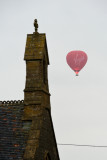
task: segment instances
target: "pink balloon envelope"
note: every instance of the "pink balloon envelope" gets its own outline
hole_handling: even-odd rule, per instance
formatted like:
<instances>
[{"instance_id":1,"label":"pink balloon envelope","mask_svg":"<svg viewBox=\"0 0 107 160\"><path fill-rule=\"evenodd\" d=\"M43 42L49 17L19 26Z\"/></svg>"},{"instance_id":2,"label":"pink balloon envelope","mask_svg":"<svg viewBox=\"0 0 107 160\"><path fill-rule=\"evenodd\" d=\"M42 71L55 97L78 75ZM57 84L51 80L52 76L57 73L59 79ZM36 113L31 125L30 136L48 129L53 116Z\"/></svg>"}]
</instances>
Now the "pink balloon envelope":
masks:
<instances>
[{"instance_id":1,"label":"pink balloon envelope","mask_svg":"<svg viewBox=\"0 0 107 160\"><path fill-rule=\"evenodd\" d=\"M75 70L73 71L77 74L75 75L78 76L79 71L84 67L86 63L88 58L86 53L82 51L76 50L77 51L72 51L67 54L66 59L68 64L72 70Z\"/></svg>"}]
</instances>

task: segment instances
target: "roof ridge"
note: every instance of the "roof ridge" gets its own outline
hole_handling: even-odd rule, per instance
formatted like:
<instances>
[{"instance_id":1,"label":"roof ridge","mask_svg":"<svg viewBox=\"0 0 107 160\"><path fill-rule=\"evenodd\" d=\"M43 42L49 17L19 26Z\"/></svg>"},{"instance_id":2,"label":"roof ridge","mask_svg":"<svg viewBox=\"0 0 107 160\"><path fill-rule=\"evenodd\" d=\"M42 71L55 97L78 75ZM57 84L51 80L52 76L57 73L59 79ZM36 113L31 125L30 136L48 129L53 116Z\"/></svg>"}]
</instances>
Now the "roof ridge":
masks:
<instances>
[{"instance_id":1,"label":"roof ridge","mask_svg":"<svg viewBox=\"0 0 107 160\"><path fill-rule=\"evenodd\" d=\"M15 105L24 104L24 100L9 100L5 101L0 101L0 105Z\"/></svg>"}]
</instances>

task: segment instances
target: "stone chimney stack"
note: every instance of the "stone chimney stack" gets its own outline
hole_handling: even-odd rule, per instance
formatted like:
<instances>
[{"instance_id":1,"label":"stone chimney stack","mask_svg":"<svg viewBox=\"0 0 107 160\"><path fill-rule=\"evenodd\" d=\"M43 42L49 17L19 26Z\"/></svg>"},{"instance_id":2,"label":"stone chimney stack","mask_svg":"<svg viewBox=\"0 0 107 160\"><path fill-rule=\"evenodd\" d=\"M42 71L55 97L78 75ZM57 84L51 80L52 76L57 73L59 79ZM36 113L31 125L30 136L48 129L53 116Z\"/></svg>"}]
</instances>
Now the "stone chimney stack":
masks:
<instances>
[{"instance_id":1,"label":"stone chimney stack","mask_svg":"<svg viewBox=\"0 0 107 160\"><path fill-rule=\"evenodd\" d=\"M47 70L49 63L48 53L46 41L46 35L44 34L39 34L37 30L38 28L37 20L34 21L35 32L32 34L28 34L27 36L27 40L26 44L24 60L26 61L26 81L24 93L24 101L26 108L28 108L33 111L33 109L36 107L34 106L42 107L50 109L50 96L48 87L48 83Z\"/></svg>"}]
</instances>

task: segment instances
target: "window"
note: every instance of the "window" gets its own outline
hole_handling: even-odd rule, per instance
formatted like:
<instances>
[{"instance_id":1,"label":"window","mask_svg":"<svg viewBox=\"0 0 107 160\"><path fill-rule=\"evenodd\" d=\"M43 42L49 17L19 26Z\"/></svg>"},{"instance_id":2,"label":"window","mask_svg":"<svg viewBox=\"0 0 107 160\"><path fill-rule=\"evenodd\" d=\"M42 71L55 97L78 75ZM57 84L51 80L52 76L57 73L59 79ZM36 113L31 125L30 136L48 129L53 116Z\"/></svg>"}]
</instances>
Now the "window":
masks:
<instances>
[{"instance_id":1,"label":"window","mask_svg":"<svg viewBox=\"0 0 107 160\"><path fill-rule=\"evenodd\" d=\"M47 153L45 160L51 160L49 153Z\"/></svg>"},{"instance_id":2,"label":"window","mask_svg":"<svg viewBox=\"0 0 107 160\"><path fill-rule=\"evenodd\" d=\"M30 130L32 122L32 120L26 120L24 121L23 122L23 129L26 130Z\"/></svg>"}]
</instances>

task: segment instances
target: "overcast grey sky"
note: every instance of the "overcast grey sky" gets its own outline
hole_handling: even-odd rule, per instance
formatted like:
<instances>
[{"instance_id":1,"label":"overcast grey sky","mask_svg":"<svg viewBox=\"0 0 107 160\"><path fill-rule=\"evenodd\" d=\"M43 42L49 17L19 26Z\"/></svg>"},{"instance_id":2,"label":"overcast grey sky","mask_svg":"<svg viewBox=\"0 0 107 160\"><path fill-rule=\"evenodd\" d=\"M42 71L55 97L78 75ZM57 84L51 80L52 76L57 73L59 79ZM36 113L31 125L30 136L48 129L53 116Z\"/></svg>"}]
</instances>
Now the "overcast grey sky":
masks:
<instances>
[{"instance_id":1,"label":"overcast grey sky","mask_svg":"<svg viewBox=\"0 0 107 160\"><path fill-rule=\"evenodd\" d=\"M58 143L69 143L84 144L103 145L107 145L107 72L107 0L53 0L55 1L47 0L0 0L0 100L13 100L24 99L23 90L25 86L25 63L23 60L26 41L26 35L34 32L33 22L36 17L38 19L39 29L39 33L46 33L49 56L50 60L49 72L49 85L51 96L52 115L56 137ZM58 146L59 152L61 160L107 160L107 148L91 148L85 147L63 146ZM82 50L86 52L88 56L88 61L85 67L80 72L78 77L76 77L74 72L69 67L66 62L66 54L72 50Z\"/></svg>"}]
</instances>

